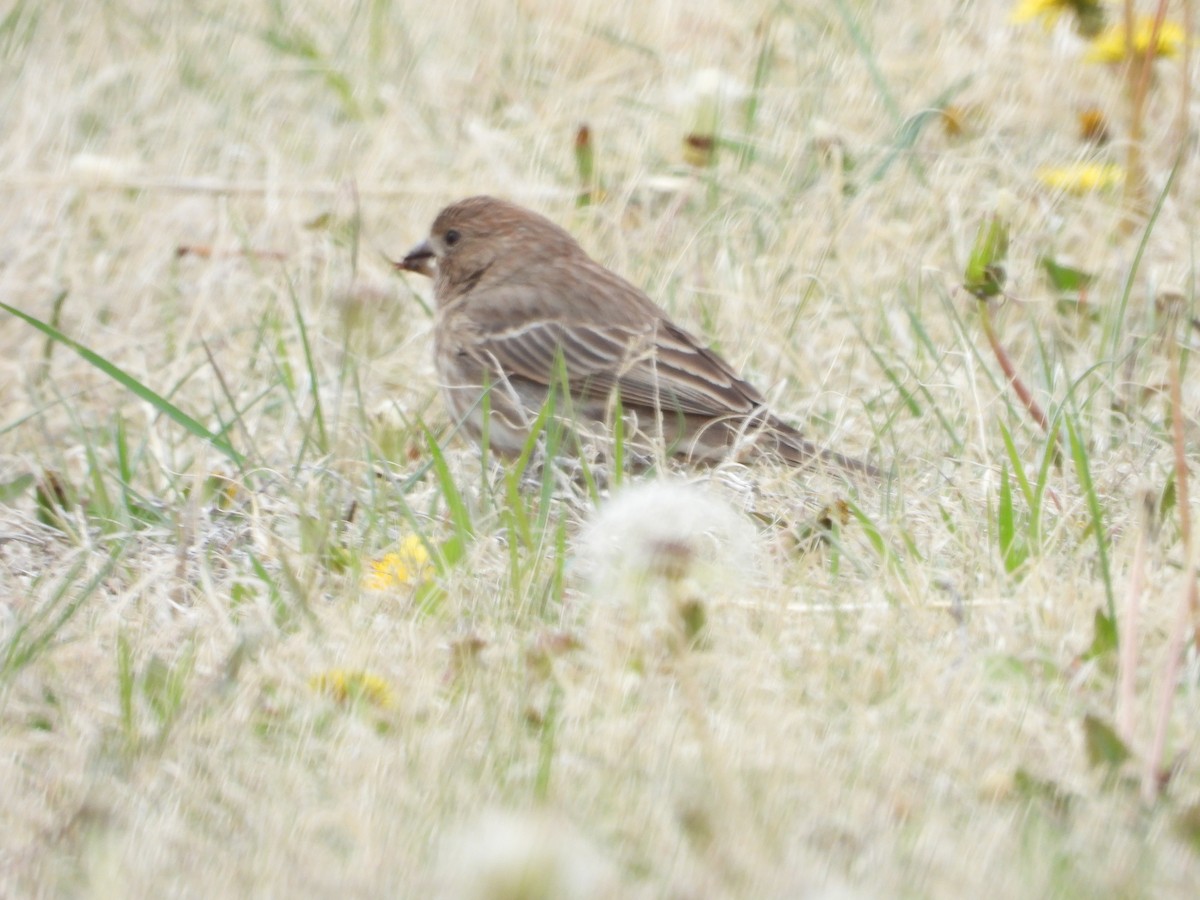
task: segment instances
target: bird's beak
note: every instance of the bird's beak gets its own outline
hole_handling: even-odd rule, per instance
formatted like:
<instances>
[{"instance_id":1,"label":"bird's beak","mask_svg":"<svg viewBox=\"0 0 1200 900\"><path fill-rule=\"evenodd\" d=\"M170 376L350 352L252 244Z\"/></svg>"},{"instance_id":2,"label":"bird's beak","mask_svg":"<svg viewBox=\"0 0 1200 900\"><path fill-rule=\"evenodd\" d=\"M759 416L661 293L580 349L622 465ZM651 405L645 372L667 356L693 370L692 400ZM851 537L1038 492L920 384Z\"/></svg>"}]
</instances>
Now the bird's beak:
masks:
<instances>
[{"instance_id":1,"label":"bird's beak","mask_svg":"<svg viewBox=\"0 0 1200 900\"><path fill-rule=\"evenodd\" d=\"M412 272L430 277L433 275L433 264L435 260L435 254L430 243L426 240L411 249L403 259L392 264L399 270Z\"/></svg>"}]
</instances>

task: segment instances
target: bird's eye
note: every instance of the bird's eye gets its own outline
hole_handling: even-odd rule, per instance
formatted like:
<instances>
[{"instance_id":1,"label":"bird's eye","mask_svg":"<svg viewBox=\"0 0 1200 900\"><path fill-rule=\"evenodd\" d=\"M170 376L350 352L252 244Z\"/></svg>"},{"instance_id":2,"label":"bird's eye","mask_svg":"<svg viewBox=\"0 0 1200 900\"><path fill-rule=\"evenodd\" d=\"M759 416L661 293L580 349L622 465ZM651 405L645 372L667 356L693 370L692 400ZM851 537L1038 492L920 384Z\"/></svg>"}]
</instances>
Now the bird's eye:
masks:
<instances>
[{"instance_id":1,"label":"bird's eye","mask_svg":"<svg viewBox=\"0 0 1200 900\"><path fill-rule=\"evenodd\" d=\"M447 246L453 246L460 240L461 236L460 232L451 228L444 234L444 240Z\"/></svg>"}]
</instances>

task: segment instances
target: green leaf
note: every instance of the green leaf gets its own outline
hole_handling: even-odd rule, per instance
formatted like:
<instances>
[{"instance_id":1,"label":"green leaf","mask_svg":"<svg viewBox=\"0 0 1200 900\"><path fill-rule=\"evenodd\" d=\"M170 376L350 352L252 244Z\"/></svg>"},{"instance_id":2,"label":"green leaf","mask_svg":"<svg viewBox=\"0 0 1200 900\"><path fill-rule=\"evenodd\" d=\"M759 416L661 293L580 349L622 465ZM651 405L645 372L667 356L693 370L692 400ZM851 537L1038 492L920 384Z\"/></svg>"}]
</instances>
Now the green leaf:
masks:
<instances>
[{"instance_id":1,"label":"green leaf","mask_svg":"<svg viewBox=\"0 0 1200 900\"><path fill-rule=\"evenodd\" d=\"M1124 741L1120 738L1112 727L1098 717L1088 714L1083 720L1085 743L1090 767L1097 768L1102 766L1108 769L1115 769L1125 762L1131 754Z\"/></svg>"},{"instance_id":2,"label":"green leaf","mask_svg":"<svg viewBox=\"0 0 1200 900\"><path fill-rule=\"evenodd\" d=\"M15 478L7 482L0 483L0 503L9 503L15 500L27 491L34 484L35 479L32 474L26 473Z\"/></svg>"},{"instance_id":3,"label":"green leaf","mask_svg":"<svg viewBox=\"0 0 1200 900\"><path fill-rule=\"evenodd\" d=\"M1040 261L1051 285L1057 291L1076 292L1089 286L1096 279L1094 274L1059 263L1049 256L1043 256Z\"/></svg>"},{"instance_id":4,"label":"green leaf","mask_svg":"<svg viewBox=\"0 0 1200 900\"><path fill-rule=\"evenodd\" d=\"M1103 610L1097 609L1094 616L1094 631L1092 643L1082 656L1085 661L1101 657L1116 651L1118 644L1118 632L1115 620L1106 615Z\"/></svg>"},{"instance_id":5,"label":"green leaf","mask_svg":"<svg viewBox=\"0 0 1200 900\"><path fill-rule=\"evenodd\" d=\"M1174 468L1168 475L1158 503L1158 511L1159 521L1165 521L1172 513L1177 503L1177 493L1176 476Z\"/></svg>"},{"instance_id":6,"label":"green leaf","mask_svg":"<svg viewBox=\"0 0 1200 900\"><path fill-rule=\"evenodd\" d=\"M1182 811L1174 820L1174 831L1188 843L1194 852L1200 853L1200 804L1193 804Z\"/></svg>"},{"instance_id":7,"label":"green leaf","mask_svg":"<svg viewBox=\"0 0 1200 900\"><path fill-rule=\"evenodd\" d=\"M426 615L436 612L440 607L446 596L445 590L435 582L423 582L414 594L414 604L419 613Z\"/></svg>"},{"instance_id":8,"label":"green leaf","mask_svg":"<svg viewBox=\"0 0 1200 900\"><path fill-rule=\"evenodd\" d=\"M1103 30L1106 24L1106 11L1102 0L1071 0L1068 4L1075 15L1075 30L1082 37L1089 40L1098 36Z\"/></svg>"},{"instance_id":9,"label":"green leaf","mask_svg":"<svg viewBox=\"0 0 1200 900\"><path fill-rule=\"evenodd\" d=\"M1036 800L1046 803L1057 815L1067 815L1076 797L1053 781L1036 777L1023 768L1018 768L1014 774L1014 786L1018 793L1029 800Z\"/></svg>"}]
</instances>

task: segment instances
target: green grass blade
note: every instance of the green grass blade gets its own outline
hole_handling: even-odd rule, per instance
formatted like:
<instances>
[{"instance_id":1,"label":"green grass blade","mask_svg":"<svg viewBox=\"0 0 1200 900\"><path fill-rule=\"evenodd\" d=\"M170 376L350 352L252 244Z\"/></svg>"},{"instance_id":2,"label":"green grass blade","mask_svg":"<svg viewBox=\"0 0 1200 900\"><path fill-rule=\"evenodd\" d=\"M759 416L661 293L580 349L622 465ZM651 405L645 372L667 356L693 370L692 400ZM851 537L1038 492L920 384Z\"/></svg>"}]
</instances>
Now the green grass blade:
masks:
<instances>
[{"instance_id":1,"label":"green grass blade","mask_svg":"<svg viewBox=\"0 0 1200 900\"><path fill-rule=\"evenodd\" d=\"M873 357L885 376L897 391L906 409L916 418L921 418L924 414L924 410L913 393L903 386L901 378L886 361L875 346L876 342L869 339L856 322L855 327L859 335L861 343ZM956 432L922 378L917 377L916 382L921 395L925 397L929 408L953 444L949 455L959 455L965 442ZM918 332L928 344L932 353L933 346L923 328L917 328ZM910 316L915 326L918 322L910 312ZM911 372L913 368L906 363L905 367Z\"/></svg>"},{"instance_id":2,"label":"green grass blade","mask_svg":"<svg viewBox=\"0 0 1200 900\"><path fill-rule=\"evenodd\" d=\"M76 576L84 569L88 559L82 557L61 581L54 597L28 620L17 627L10 637L0 660L0 677L11 677L33 661L52 644L64 626L76 615L83 605L109 577L124 554L127 544L123 541L111 549L108 558L95 574L73 597L67 598ZM53 615L53 620L43 628L39 626Z\"/></svg>"},{"instance_id":3,"label":"green grass blade","mask_svg":"<svg viewBox=\"0 0 1200 900\"><path fill-rule=\"evenodd\" d=\"M1034 501L1034 494L1024 470L1021 460L1010 432L1003 422L998 422L1002 437L1012 469L1022 493L1028 506L1032 508Z\"/></svg>"},{"instance_id":4,"label":"green grass blade","mask_svg":"<svg viewBox=\"0 0 1200 900\"><path fill-rule=\"evenodd\" d=\"M997 516L999 547L1005 571L1011 575L1025 562L1028 556L1028 549L1019 542L1011 483L1009 477L1007 464L1003 464L1000 475L1000 489Z\"/></svg>"},{"instance_id":5,"label":"green grass blade","mask_svg":"<svg viewBox=\"0 0 1200 900\"><path fill-rule=\"evenodd\" d=\"M972 79L968 76L956 82L934 100L931 104L908 118L900 124L895 138L888 152L868 178L868 182L874 183L882 179L892 165L901 155L905 155L909 162L909 166L920 181L925 182L924 172L915 155L908 152L914 147L927 125L940 120L942 113L953 97L967 86Z\"/></svg>"},{"instance_id":6,"label":"green grass blade","mask_svg":"<svg viewBox=\"0 0 1200 900\"><path fill-rule=\"evenodd\" d=\"M549 796L553 761L555 757L555 749L562 690L555 682L550 698L549 705L543 718L539 743L538 764L534 784L534 796L540 802L546 801Z\"/></svg>"},{"instance_id":7,"label":"green grass blade","mask_svg":"<svg viewBox=\"0 0 1200 900\"><path fill-rule=\"evenodd\" d=\"M835 0L833 5L865 64L882 102L894 125L898 127L902 124L903 116L898 103L887 82L878 64L876 57L845 0Z\"/></svg>"},{"instance_id":8,"label":"green grass blade","mask_svg":"<svg viewBox=\"0 0 1200 900\"><path fill-rule=\"evenodd\" d=\"M132 741L136 734L136 725L133 700L135 675L133 650L125 631L120 631L117 636L117 656L118 696L121 721L127 738Z\"/></svg>"},{"instance_id":9,"label":"green grass blade","mask_svg":"<svg viewBox=\"0 0 1200 900\"><path fill-rule=\"evenodd\" d=\"M454 481L444 454L433 434L426 429L425 435L431 458L435 475L448 510L460 550L465 548L473 538L474 530L470 514L462 495Z\"/></svg>"},{"instance_id":10,"label":"green grass blade","mask_svg":"<svg viewBox=\"0 0 1200 900\"><path fill-rule=\"evenodd\" d=\"M1109 357L1115 370L1120 356L1119 342L1125 333L1124 323L1135 279L1156 223L1162 211L1166 199L1169 195L1182 162L1182 155L1174 164L1148 218L1132 260L1122 290L1115 320L1109 337L1111 342Z\"/></svg>"},{"instance_id":11,"label":"green grass blade","mask_svg":"<svg viewBox=\"0 0 1200 900\"><path fill-rule=\"evenodd\" d=\"M87 362L120 384L129 391L152 406L194 436L207 442L241 467L245 457L224 438L213 432L130 374L50 325L8 304L0 302L0 309L21 319L54 340L73 350Z\"/></svg>"},{"instance_id":12,"label":"green grass blade","mask_svg":"<svg viewBox=\"0 0 1200 900\"><path fill-rule=\"evenodd\" d=\"M1042 509L1043 511L1045 493L1049 485L1049 474L1051 465L1061 458L1058 437L1062 415L1061 410L1052 418L1045 444L1034 490L1034 497L1030 504L1031 514L1031 525L1030 530L1032 545L1040 547L1041 543Z\"/></svg>"},{"instance_id":13,"label":"green grass blade","mask_svg":"<svg viewBox=\"0 0 1200 900\"><path fill-rule=\"evenodd\" d=\"M1086 499L1091 519L1091 529L1095 537L1101 566L1106 595L1108 618L1115 623L1115 600L1108 555L1107 541L1103 523L1102 509L1091 476L1087 450L1077 433L1077 429L1072 416L1068 415L1065 419L1073 459L1077 477Z\"/></svg>"},{"instance_id":14,"label":"green grass blade","mask_svg":"<svg viewBox=\"0 0 1200 900\"><path fill-rule=\"evenodd\" d=\"M288 292L296 322L309 379L310 391L313 403L313 416L317 429L319 450L323 454L328 453L329 444L328 435L320 393L320 383L304 318L294 286L289 277L288 282Z\"/></svg>"},{"instance_id":15,"label":"green grass blade","mask_svg":"<svg viewBox=\"0 0 1200 900\"><path fill-rule=\"evenodd\" d=\"M774 60L773 31L773 21L769 15L759 24L759 51L757 55L753 80L750 92L744 107L742 145L739 149L739 168L744 172L753 164L756 150L754 135L757 125L760 99L767 82Z\"/></svg>"}]
</instances>

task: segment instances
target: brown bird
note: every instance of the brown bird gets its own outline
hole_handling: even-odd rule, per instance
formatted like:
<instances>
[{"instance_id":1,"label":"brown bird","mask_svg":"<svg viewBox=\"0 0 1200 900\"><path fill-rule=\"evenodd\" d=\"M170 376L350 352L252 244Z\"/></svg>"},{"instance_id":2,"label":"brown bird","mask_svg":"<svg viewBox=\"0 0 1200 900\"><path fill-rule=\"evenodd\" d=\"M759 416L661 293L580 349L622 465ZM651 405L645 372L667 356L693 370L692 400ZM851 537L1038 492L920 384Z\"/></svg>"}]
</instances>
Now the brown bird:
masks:
<instances>
[{"instance_id":1,"label":"brown bird","mask_svg":"<svg viewBox=\"0 0 1200 900\"><path fill-rule=\"evenodd\" d=\"M764 397L723 359L677 325L644 292L590 258L570 234L541 215L500 199L479 195L449 205L436 216L430 236L394 265L399 269L433 277L436 304L435 363L450 413L477 442L483 437L485 405L491 411L487 427L489 445L507 456L521 452L552 388L566 386L559 407L577 427L602 427L611 422L619 399L627 434L658 442L669 452L702 462L728 457L773 455L797 466L823 460L853 471L878 474L872 465L815 446L767 409Z\"/></svg>"}]
</instances>

